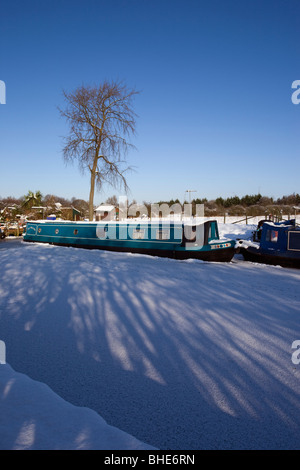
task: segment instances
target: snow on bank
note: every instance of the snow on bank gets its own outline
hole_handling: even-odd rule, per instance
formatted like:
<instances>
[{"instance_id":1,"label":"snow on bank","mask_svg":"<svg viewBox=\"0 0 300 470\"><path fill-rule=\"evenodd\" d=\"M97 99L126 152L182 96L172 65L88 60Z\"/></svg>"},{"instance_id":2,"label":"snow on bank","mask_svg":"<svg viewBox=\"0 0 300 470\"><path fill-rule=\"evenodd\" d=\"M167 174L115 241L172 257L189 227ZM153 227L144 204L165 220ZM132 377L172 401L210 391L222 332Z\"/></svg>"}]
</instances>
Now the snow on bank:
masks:
<instances>
[{"instance_id":1,"label":"snow on bank","mask_svg":"<svg viewBox=\"0 0 300 470\"><path fill-rule=\"evenodd\" d=\"M153 448L114 427L108 425L96 412L86 408L73 406L55 394L49 387L42 383L34 381L27 376L16 372L7 364L0 366L0 449L25 450L87 450L91 449L118 450L130 449L145 450Z\"/></svg>"},{"instance_id":2,"label":"snow on bank","mask_svg":"<svg viewBox=\"0 0 300 470\"><path fill-rule=\"evenodd\" d=\"M253 233L256 229L257 225L253 224L244 224L222 223L218 223L219 233L220 238L231 239L239 239L237 238L247 239L251 238Z\"/></svg>"},{"instance_id":3,"label":"snow on bank","mask_svg":"<svg viewBox=\"0 0 300 470\"><path fill-rule=\"evenodd\" d=\"M292 343L300 338L299 314L300 310L299 271L250 263L234 259L232 263L206 263L195 260L180 261L137 255L22 243L18 246L0 250L2 277L0 288L0 339L6 342L7 366L0 365L1 386L0 439L1 448L40 446L42 435L46 447L94 448L98 445L120 449L151 445L160 449L300 449L300 367L292 363ZM44 403L54 400L49 414L40 398L28 403L28 391L32 387L32 397L44 393ZM227 238L236 228L226 224L219 231ZM68 429L68 420L77 422L78 433ZM249 226L240 228L237 237L247 237ZM68 418L60 419L58 409L65 416L69 412ZM117 434L119 429L129 435ZM43 417L39 425L36 416ZM96 434L101 431L104 441ZM32 381L43 382L47 387Z\"/></svg>"}]
</instances>

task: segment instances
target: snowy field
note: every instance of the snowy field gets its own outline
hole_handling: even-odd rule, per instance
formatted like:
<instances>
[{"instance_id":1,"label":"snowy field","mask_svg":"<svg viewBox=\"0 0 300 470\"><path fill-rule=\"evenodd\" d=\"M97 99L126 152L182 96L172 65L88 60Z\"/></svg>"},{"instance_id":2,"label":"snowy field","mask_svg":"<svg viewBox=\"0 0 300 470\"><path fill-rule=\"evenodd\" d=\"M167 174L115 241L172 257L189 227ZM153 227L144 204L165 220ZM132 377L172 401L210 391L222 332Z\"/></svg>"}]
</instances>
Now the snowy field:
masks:
<instances>
[{"instance_id":1,"label":"snowy field","mask_svg":"<svg viewBox=\"0 0 300 470\"><path fill-rule=\"evenodd\" d=\"M231 263L206 263L195 260L178 261L148 256L60 247L7 240L0 243L0 339L6 344L6 364L0 364L0 449L170 449L174 450L219 449L300 449L300 366L292 361L292 343L300 338L300 271L245 262L237 254ZM255 226L220 224L221 236L246 239Z\"/></svg>"}]
</instances>

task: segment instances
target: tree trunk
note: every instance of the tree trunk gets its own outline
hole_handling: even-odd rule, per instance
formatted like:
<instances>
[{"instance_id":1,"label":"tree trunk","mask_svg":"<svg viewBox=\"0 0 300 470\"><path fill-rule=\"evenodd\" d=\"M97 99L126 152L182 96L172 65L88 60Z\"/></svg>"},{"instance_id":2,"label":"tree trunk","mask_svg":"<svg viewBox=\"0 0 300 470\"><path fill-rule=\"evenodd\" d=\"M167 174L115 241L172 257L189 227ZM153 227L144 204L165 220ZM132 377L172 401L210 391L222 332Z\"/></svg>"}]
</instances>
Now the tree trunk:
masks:
<instances>
[{"instance_id":1,"label":"tree trunk","mask_svg":"<svg viewBox=\"0 0 300 470\"><path fill-rule=\"evenodd\" d=\"M94 215L94 197L95 185L95 181L96 173L94 169L92 169L91 172L91 182L90 186L89 205L89 221L93 221Z\"/></svg>"}]
</instances>

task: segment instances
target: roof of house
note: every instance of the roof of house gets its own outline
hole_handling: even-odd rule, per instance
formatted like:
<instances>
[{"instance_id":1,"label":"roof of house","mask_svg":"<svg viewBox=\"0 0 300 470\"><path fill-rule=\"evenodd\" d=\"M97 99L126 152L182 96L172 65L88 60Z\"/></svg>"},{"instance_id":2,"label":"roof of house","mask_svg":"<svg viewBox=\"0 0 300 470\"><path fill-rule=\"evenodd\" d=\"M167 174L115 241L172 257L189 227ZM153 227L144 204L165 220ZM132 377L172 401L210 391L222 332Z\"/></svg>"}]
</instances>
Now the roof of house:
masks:
<instances>
[{"instance_id":1,"label":"roof of house","mask_svg":"<svg viewBox=\"0 0 300 470\"><path fill-rule=\"evenodd\" d=\"M109 212L115 209L115 206L111 205L100 205L94 210L97 212Z\"/></svg>"}]
</instances>

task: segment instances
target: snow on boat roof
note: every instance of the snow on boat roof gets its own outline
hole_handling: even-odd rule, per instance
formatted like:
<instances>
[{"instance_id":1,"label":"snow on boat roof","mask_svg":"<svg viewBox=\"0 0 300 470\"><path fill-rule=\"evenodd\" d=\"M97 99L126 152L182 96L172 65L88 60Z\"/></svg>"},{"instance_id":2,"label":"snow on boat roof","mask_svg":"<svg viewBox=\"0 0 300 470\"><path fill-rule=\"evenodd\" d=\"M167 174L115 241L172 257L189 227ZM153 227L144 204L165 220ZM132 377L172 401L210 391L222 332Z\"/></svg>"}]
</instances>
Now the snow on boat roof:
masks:
<instances>
[{"instance_id":1,"label":"snow on boat roof","mask_svg":"<svg viewBox=\"0 0 300 470\"><path fill-rule=\"evenodd\" d=\"M267 221L263 223L269 226L279 228L284 227L288 228L289 227L293 227L295 226L291 223L281 222L283 223L276 223L271 221Z\"/></svg>"},{"instance_id":2,"label":"snow on boat roof","mask_svg":"<svg viewBox=\"0 0 300 470\"><path fill-rule=\"evenodd\" d=\"M201 225L208 220L191 220L193 221L188 220L174 221L173 219L161 218L156 219L126 219L119 221L114 220L88 221L87 220L83 221L73 221L61 219L57 219L53 220L49 219L29 220L28 219L27 223L46 223L53 224L57 223L74 224L78 225L81 224L113 224L135 224L143 225L163 223L164 224L170 224L180 226L183 224L187 226L192 226ZM216 222L214 219L210 222Z\"/></svg>"}]
</instances>

